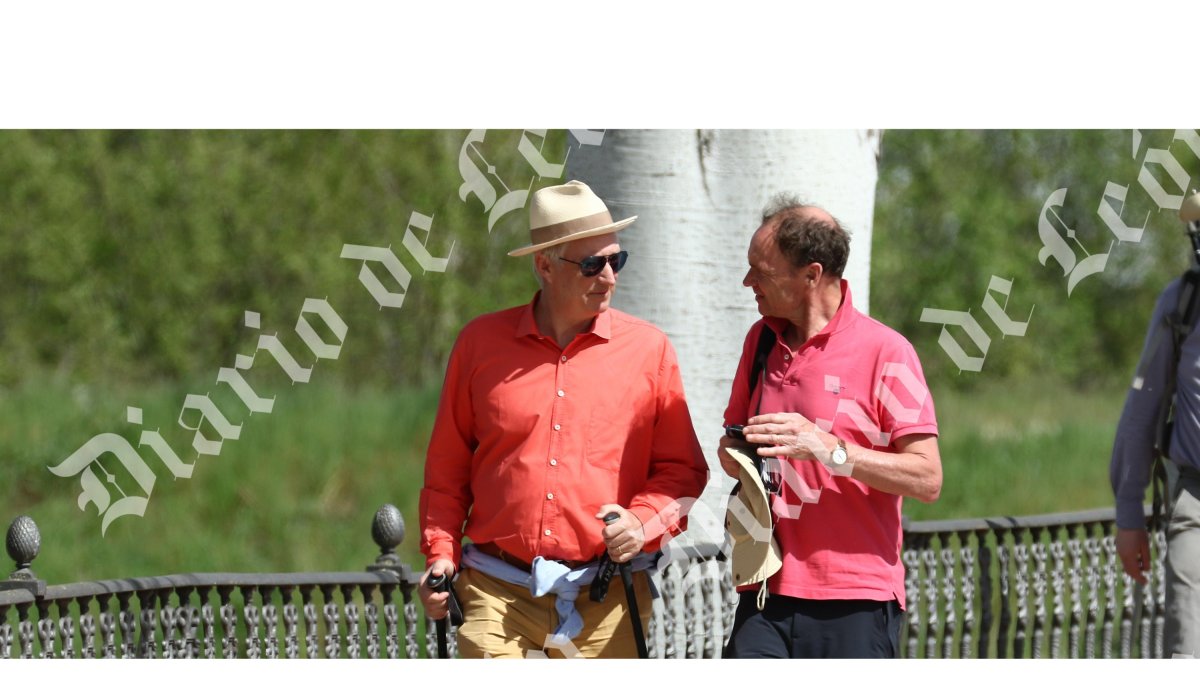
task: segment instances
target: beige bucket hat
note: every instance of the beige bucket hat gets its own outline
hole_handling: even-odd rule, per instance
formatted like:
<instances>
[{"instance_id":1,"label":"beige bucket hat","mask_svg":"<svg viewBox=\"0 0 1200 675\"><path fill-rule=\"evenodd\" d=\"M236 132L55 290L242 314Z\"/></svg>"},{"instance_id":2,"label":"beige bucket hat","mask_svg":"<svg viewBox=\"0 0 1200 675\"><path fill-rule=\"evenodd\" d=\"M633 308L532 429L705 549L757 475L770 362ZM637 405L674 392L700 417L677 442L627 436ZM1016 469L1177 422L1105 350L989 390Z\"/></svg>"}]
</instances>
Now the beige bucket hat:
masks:
<instances>
[{"instance_id":1,"label":"beige bucket hat","mask_svg":"<svg viewBox=\"0 0 1200 675\"><path fill-rule=\"evenodd\" d=\"M583 182L573 180L563 185L546 187L534 192L530 212L530 233L531 245L510 251L508 256L521 256L565 242L619 231L635 221L637 216L614 222L604 202Z\"/></svg>"},{"instance_id":2,"label":"beige bucket hat","mask_svg":"<svg viewBox=\"0 0 1200 675\"><path fill-rule=\"evenodd\" d=\"M731 572L734 585L739 586L764 582L782 568L782 561L779 547L773 536L773 522L768 495L752 459L742 452L731 447L730 454L738 463L740 470L740 489L729 500L725 525L733 543ZM765 601L765 593L760 593L760 597Z\"/></svg>"}]
</instances>

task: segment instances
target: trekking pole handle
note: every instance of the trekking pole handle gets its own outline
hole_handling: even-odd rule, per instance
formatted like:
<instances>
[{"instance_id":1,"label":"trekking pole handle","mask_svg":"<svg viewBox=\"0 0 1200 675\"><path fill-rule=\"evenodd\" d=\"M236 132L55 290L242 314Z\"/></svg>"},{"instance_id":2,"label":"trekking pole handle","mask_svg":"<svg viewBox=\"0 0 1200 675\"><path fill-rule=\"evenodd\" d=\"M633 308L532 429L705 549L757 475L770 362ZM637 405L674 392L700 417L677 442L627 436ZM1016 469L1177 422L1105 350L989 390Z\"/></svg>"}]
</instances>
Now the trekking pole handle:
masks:
<instances>
[{"instance_id":1,"label":"trekking pole handle","mask_svg":"<svg viewBox=\"0 0 1200 675\"><path fill-rule=\"evenodd\" d=\"M449 658L448 640L448 632L449 616L435 621L437 636L437 650L439 659L445 659ZM431 575L426 580L426 586L435 592L440 592L445 591L449 581L447 576L443 575Z\"/></svg>"},{"instance_id":2,"label":"trekking pole handle","mask_svg":"<svg viewBox=\"0 0 1200 675\"><path fill-rule=\"evenodd\" d=\"M430 575L426 581L426 586L434 592L448 592L448 614L446 618L455 626L460 626L463 622L463 615L461 607L453 587L450 583L450 578L445 575Z\"/></svg>"}]
</instances>

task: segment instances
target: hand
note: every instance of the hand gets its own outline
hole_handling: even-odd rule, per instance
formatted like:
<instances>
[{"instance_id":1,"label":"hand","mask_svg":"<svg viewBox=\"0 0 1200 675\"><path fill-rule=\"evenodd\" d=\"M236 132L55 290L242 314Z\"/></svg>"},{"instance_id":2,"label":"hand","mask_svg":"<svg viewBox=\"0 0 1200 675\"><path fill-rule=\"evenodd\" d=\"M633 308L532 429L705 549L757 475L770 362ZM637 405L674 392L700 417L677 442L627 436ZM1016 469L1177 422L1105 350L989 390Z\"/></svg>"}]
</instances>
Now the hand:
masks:
<instances>
[{"instance_id":1,"label":"hand","mask_svg":"<svg viewBox=\"0 0 1200 675\"><path fill-rule=\"evenodd\" d=\"M744 434L750 443L763 446L757 451L760 456L786 457L801 460L816 460L821 461L828 458L831 451L822 439L822 435L829 435L819 429L815 424L799 413L774 413L751 417L744 429Z\"/></svg>"},{"instance_id":2,"label":"hand","mask_svg":"<svg viewBox=\"0 0 1200 675\"><path fill-rule=\"evenodd\" d=\"M449 591L433 592L425 583L430 576L442 575L449 579L455 574L455 567L449 560L439 559L432 563L421 577L418 590L420 599L424 607L427 618L434 620L439 620L446 617L449 611L448 607Z\"/></svg>"},{"instance_id":3,"label":"hand","mask_svg":"<svg viewBox=\"0 0 1200 675\"><path fill-rule=\"evenodd\" d=\"M1115 539L1116 550L1121 560L1125 573L1131 577L1140 584L1145 584L1147 580L1144 572L1150 571L1150 559L1148 535L1146 529L1128 529L1118 528Z\"/></svg>"},{"instance_id":4,"label":"hand","mask_svg":"<svg viewBox=\"0 0 1200 675\"><path fill-rule=\"evenodd\" d=\"M747 447L748 444L726 436L722 436L719 442L718 453L718 457L723 471L730 476L736 479L740 477L740 466L732 456L731 452L739 452L735 449L731 450L729 448Z\"/></svg>"},{"instance_id":5,"label":"hand","mask_svg":"<svg viewBox=\"0 0 1200 675\"><path fill-rule=\"evenodd\" d=\"M623 563L629 561L641 551L645 544L645 537L641 521L632 513L619 505L607 504L600 507L600 511L596 514L596 518L602 521L605 515L615 512L620 516L618 520L605 526L602 533L610 558L617 563Z\"/></svg>"}]
</instances>

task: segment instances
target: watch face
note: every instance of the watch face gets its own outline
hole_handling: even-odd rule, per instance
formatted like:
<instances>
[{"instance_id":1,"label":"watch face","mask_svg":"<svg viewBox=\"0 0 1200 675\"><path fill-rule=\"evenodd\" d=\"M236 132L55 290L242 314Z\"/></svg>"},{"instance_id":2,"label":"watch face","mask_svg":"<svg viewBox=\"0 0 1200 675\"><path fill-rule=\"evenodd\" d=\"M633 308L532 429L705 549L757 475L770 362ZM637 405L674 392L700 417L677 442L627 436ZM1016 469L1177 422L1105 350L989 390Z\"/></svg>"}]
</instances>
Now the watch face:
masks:
<instances>
[{"instance_id":1,"label":"watch face","mask_svg":"<svg viewBox=\"0 0 1200 675\"><path fill-rule=\"evenodd\" d=\"M832 453L832 460L834 464L840 465L844 465L848 458L846 450L843 447L837 446Z\"/></svg>"}]
</instances>

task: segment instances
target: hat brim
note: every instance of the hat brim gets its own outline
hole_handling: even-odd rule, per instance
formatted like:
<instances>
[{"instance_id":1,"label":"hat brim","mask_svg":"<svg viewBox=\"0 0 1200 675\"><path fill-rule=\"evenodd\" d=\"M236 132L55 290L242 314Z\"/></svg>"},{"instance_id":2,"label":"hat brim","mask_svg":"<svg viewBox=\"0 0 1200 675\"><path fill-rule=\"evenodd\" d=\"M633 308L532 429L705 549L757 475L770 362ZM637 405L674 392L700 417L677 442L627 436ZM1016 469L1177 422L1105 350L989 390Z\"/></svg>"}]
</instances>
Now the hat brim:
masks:
<instances>
[{"instance_id":1,"label":"hat brim","mask_svg":"<svg viewBox=\"0 0 1200 675\"><path fill-rule=\"evenodd\" d=\"M739 465L741 489L733 499L741 502L742 506L754 519L759 536L752 534L731 512L726 514L726 526L733 544L731 555L731 574L735 586L751 585L765 581L782 568L782 554L773 536L773 526L768 496L752 459L736 449L731 449L730 454ZM760 535L763 531L770 533L764 538Z\"/></svg>"},{"instance_id":2,"label":"hat brim","mask_svg":"<svg viewBox=\"0 0 1200 675\"><path fill-rule=\"evenodd\" d=\"M636 220L637 216L632 217L597 228L572 234L539 244L524 247L508 252L508 256L519 257L547 248L571 241L592 237L615 232L625 228Z\"/></svg>"}]
</instances>

